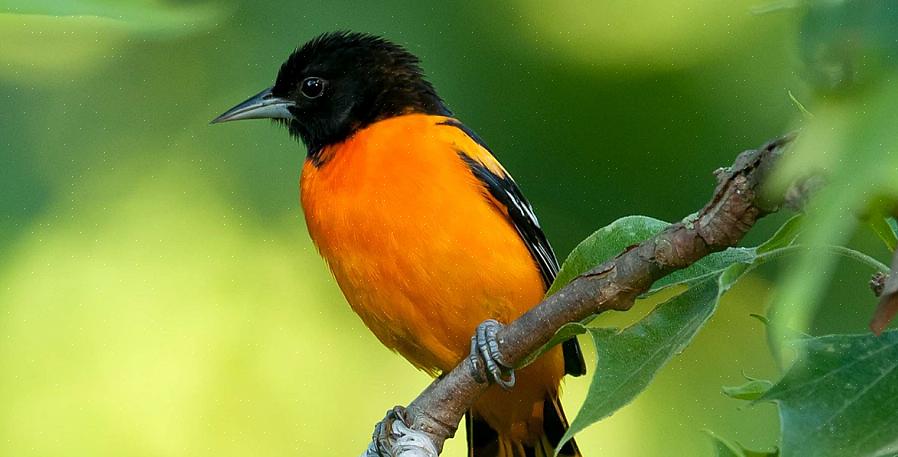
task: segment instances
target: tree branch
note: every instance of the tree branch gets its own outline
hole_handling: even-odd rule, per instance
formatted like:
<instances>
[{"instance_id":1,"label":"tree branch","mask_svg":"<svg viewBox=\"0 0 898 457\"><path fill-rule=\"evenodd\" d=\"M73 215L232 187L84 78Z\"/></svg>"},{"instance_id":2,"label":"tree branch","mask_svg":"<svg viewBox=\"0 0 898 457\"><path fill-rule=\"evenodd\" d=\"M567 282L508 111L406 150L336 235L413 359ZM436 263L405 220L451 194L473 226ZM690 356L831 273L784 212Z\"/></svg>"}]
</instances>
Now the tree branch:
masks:
<instances>
[{"instance_id":1,"label":"tree branch","mask_svg":"<svg viewBox=\"0 0 898 457\"><path fill-rule=\"evenodd\" d=\"M761 186L773 165L793 136L786 136L773 141L756 150L746 151L739 155L731 167L717 171L718 184L709 203L695 215L669 227L654 237L628 249L614 258L577 277L557 293L547 298L515 321L511 322L498 333L499 347L503 360L516 364L548 342L561 326L610 310L624 311L630 309L638 296L648 290L654 282L672 272L689 266L708 254L728 248L738 243L759 218L778 209L783 199L767 199L762 195ZM470 363L466 357L455 369L436 380L407 407L404 420L412 429L424 433L440 451L445 440L453 436L462 417L488 385L475 380Z\"/></svg>"},{"instance_id":2,"label":"tree branch","mask_svg":"<svg viewBox=\"0 0 898 457\"><path fill-rule=\"evenodd\" d=\"M885 330L898 312L898 249L893 254L891 269L889 274L881 273L877 273L872 281L872 285L876 294L880 299L873 318L870 324L871 331L878 336Z\"/></svg>"}]
</instances>

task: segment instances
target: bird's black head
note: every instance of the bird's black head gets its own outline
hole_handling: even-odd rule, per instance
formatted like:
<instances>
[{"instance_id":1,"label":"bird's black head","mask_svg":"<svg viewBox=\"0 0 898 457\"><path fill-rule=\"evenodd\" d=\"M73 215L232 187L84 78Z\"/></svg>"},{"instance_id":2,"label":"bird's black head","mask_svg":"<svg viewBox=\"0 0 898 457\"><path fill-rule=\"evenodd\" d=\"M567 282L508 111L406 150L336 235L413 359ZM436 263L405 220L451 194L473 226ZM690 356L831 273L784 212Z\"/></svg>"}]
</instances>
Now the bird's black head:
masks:
<instances>
[{"instance_id":1,"label":"bird's black head","mask_svg":"<svg viewBox=\"0 0 898 457\"><path fill-rule=\"evenodd\" d=\"M322 35L308 42L294 52L281 67L275 85L216 118L212 123L251 118L272 118L286 125L291 134L303 140L313 161L324 146L338 143L348 138L356 131L376 121L403 114L418 113L446 115L450 114L430 83L425 80L416 57L401 47L382 38L360 33L337 32Z\"/></svg>"}]
</instances>

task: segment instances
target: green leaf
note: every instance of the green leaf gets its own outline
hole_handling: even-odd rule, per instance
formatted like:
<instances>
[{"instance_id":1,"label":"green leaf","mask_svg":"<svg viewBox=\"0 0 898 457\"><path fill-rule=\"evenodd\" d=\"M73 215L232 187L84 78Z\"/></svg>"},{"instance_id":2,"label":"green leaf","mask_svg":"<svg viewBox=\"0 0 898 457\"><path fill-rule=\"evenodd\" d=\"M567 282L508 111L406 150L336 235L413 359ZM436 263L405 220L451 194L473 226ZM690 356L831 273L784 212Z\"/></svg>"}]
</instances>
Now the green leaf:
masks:
<instances>
[{"instance_id":1,"label":"green leaf","mask_svg":"<svg viewBox=\"0 0 898 457\"><path fill-rule=\"evenodd\" d=\"M598 359L586 401L565 436L565 441L586 427L608 416L634 399L672 357L683 350L716 309L720 297L743 275L758 265L789 252L799 230L801 218L795 217L786 222L774 236L758 248L733 248L710 255L686 269L678 271L657 282L650 293L672 286L686 287L686 291L661 304L642 320L623 330L585 327L584 323L570 324L557 332L554 338L528 359L525 364L561 341L588 331L597 349ZM668 226L665 222L641 216L633 216L620 219L596 232L577 246L565 262L549 293L555 292L577 276L606 261L628 248L656 234Z\"/></svg>"},{"instance_id":2,"label":"green leaf","mask_svg":"<svg viewBox=\"0 0 898 457\"><path fill-rule=\"evenodd\" d=\"M887 218L887 222L890 227L892 230L893 234L897 237L898 237L898 221L894 218Z\"/></svg>"},{"instance_id":3,"label":"green leaf","mask_svg":"<svg viewBox=\"0 0 898 457\"><path fill-rule=\"evenodd\" d=\"M643 216L630 216L616 220L611 224L595 232L579 244L566 259L547 295L551 295L579 275L612 258L629 247L639 243L655 235L670 225L666 222ZM714 253L685 269L673 273L658 281L646 295L650 295L665 288L677 285L686 286L698 282L719 278L720 294L724 293L745 273L764 260L757 257L755 248L731 248L722 252ZM557 331L554 337L535 352L519 363L518 367L526 366L552 347L570 338L575 337L588 331L585 324L593 318L588 318L582 322L568 324ZM786 222L773 237L762 245L768 247L768 251L775 248L787 246L794 240L800 217L795 217Z\"/></svg>"},{"instance_id":4,"label":"green leaf","mask_svg":"<svg viewBox=\"0 0 898 457\"><path fill-rule=\"evenodd\" d=\"M794 95L790 89L787 94L791 100L796 106L803 115L808 118L813 118L814 116Z\"/></svg>"},{"instance_id":5,"label":"green leaf","mask_svg":"<svg viewBox=\"0 0 898 457\"><path fill-rule=\"evenodd\" d=\"M616 220L611 224L595 232L579 244L566 259L547 295L551 295L579 275L612 258L629 247L639 243L655 235L670 225L666 222L643 216L630 216ZM773 237L757 248L733 248L709 255L686 269L675 272L658 281L646 295L650 295L665 288L677 285L685 286L719 277L720 294L725 293L744 273L766 260L755 255L759 249L764 248L765 252L782 247L786 247L794 241L800 221L800 215L786 222ZM568 324L557 331L554 337L535 352L519 363L518 367L526 366L552 347L570 338L575 337L588 331L585 325L591 317L582 322Z\"/></svg>"},{"instance_id":6,"label":"green leaf","mask_svg":"<svg viewBox=\"0 0 898 457\"><path fill-rule=\"evenodd\" d=\"M801 213L791 218L782 225L772 237L757 247L757 254L764 254L772 251L790 246L794 243L801 231L804 217Z\"/></svg>"},{"instance_id":7,"label":"green leaf","mask_svg":"<svg viewBox=\"0 0 898 457\"><path fill-rule=\"evenodd\" d=\"M592 234L575 247L563 264L547 295L555 293L578 276L614 257L627 249L655 235L669 226L666 222L643 216L629 216L617 220ZM656 282L651 291L645 295L649 295L668 287L706 279L716 275L734 263L750 264L756 258L754 248L731 248L722 252L714 253L685 269L677 271Z\"/></svg>"},{"instance_id":8,"label":"green leaf","mask_svg":"<svg viewBox=\"0 0 898 457\"><path fill-rule=\"evenodd\" d=\"M565 440L592 424L608 416L631 401L643 390L666 363L685 348L716 309L719 299L740 277L753 268L777 256L776 251L791 247L801 219L796 217L790 220L768 241L763 256L755 255L757 248L734 248L708 256L687 269L679 271L656 284L656 290L674 285L687 287L686 291L661 304L642 320L623 330L587 327L597 350L597 365L593 370L593 378L584 404L565 436Z\"/></svg>"},{"instance_id":9,"label":"green leaf","mask_svg":"<svg viewBox=\"0 0 898 457\"><path fill-rule=\"evenodd\" d=\"M690 266L684 269L676 271L657 281L646 295L650 295L664 289L672 286L687 285L694 282L706 280L721 274L730 267L739 264L746 266L751 265L757 257L754 248L730 248L724 251L711 254ZM738 271L738 267L733 269L730 273L736 273L733 279L737 278L747 270ZM727 289L733 281L726 281Z\"/></svg>"},{"instance_id":10,"label":"green leaf","mask_svg":"<svg viewBox=\"0 0 898 457\"><path fill-rule=\"evenodd\" d=\"M731 398L754 401L762 397L773 385L770 381L758 379L751 379L747 382L738 386L726 386L722 387L723 393Z\"/></svg>"},{"instance_id":11,"label":"green leaf","mask_svg":"<svg viewBox=\"0 0 898 457\"><path fill-rule=\"evenodd\" d=\"M712 278L691 285L685 292L661 304L641 321L623 330L589 328L597 353L597 366L593 371L593 377L585 402L563 438L563 443L588 426L608 416L631 401L642 391L669 360L684 349L716 309L720 294L717 278Z\"/></svg>"},{"instance_id":12,"label":"green leaf","mask_svg":"<svg viewBox=\"0 0 898 457\"><path fill-rule=\"evenodd\" d=\"M552 285L546 295L552 295L578 276L623 252L627 248L653 236L666 228L669 224L659 220L643 216L628 216L617 220L595 232L578 244L564 262Z\"/></svg>"},{"instance_id":13,"label":"green leaf","mask_svg":"<svg viewBox=\"0 0 898 457\"><path fill-rule=\"evenodd\" d=\"M551 348L571 338L587 333L588 329L584 324L574 322L566 324L557 330L554 336L538 350L528 356L523 360L517 364L516 368L521 368L527 366Z\"/></svg>"},{"instance_id":14,"label":"green leaf","mask_svg":"<svg viewBox=\"0 0 898 457\"><path fill-rule=\"evenodd\" d=\"M627 249L657 234L669 226L666 222L643 216L629 216L617 220L611 224L595 232L575 247L562 266L547 295L553 294L578 276L612 258ZM756 248L730 248L724 251L710 254L698 262L684 269L676 271L656 282L646 296L672 286L683 285L713 277L735 264L742 264L747 267L757 266L758 254L763 254L792 245L801 229L802 216L798 215L790 219L769 239ZM736 278L751 268L747 268L741 271L734 269L729 272Z\"/></svg>"},{"instance_id":15,"label":"green leaf","mask_svg":"<svg viewBox=\"0 0 898 457\"><path fill-rule=\"evenodd\" d=\"M646 296L671 286L687 284L691 282L699 281L722 273L721 285L722 293L729 289L741 276L760 265L781 255L791 253L785 248L792 248L801 230L803 219L803 215L796 215L784 223L773 236L757 247L753 248L730 248L718 253L713 253L687 268L675 272L656 282Z\"/></svg>"},{"instance_id":16,"label":"green leaf","mask_svg":"<svg viewBox=\"0 0 898 457\"><path fill-rule=\"evenodd\" d=\"M804 355L789 370L784 377L760 399L776 402L779 406L781 420L783 457L856 457L898 455L898 422L895 418L898 400L898 331L888 331L877 337L870 335L834 335L798 340Z\"/></svg>"},{"instance_id":17,"label":"green leaf","mask_svg":"<svg viewBox=\"0 0 898 457\"><path fill-rule=\"evenodd\" d=\"M784 223L771 238L755 248L729 248L721 252L712 253L689 267L675 272L657 281L646 296L671 286L687 284L691 282L703 280L719 274L723 275L721 283L723 293L741 276L752 269L775 257L776 251L791 247L797 238L802 226L803 215L796 215Z\"/></svg>"},{"instance_id":18,"label":"green leaf","mask_svg":"<svg viewBox=\"0 0 898 457\"><path fill-rule=\"evenodd\" d=\"M747 450L739 444L732 442L721 437L706 429L705 431L711 439L715 457L779 457L779 451L768 452Z\"/></svg>"},{"instance_id":19,"label":"green leaf","mask_svg":"<svg viewBox=\"0 0 898 457\"><path fill-rule=\"evenodd\" d=\"M890 218L886 218L879 215L874 215L867 220L869 226L886 245L887 249L894 251L898 246L898 233L892 225L894 220Z\"/></svg>"},{"instance_id":20,"label":"green leaf","mask_svg":"<svg viewBox=\"0 0 898 457\"><path fill-rule=\"evenodd\" d=\"M569 338L588 331L592 337L599 355L587 399L564 438L568 439L581 430L607 416L628 403L645 388L667 361L685 348L715 310L720 297L744 274L767 260L777 257L774 253L790 246L795 239L801 218L795 217L784 224L773 237L762 245L764 255L757 256L758 248L733 248L710 255L686 269L675 272L656 283L650 294L671 286L687 287L686 291L660 305L641 321L623 330L584 327L584 323L570 324L558 331L554 338L521 365L528 363L551 347ZM578 245L565 262L549 293L553 293L572 279L664 229L668 224L657 220L640 216L623 218L596 232Z\"/></svg>"}]
</instances>

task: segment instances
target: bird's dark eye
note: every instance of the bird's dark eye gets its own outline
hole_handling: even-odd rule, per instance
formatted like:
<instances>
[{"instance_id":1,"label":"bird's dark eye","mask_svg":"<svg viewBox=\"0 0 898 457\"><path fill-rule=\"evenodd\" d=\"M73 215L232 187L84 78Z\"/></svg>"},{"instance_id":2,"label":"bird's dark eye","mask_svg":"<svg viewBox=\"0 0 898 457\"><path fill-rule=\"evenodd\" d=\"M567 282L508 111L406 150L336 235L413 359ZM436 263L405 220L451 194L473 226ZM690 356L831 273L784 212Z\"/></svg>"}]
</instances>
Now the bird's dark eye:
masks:
<instances>
[{"instance_id":1,"label":"bird's dark eye","mask_svg":"<svg viewBox=\"0 0 898 457\"><path fill-rule=\"evenodd\" d=\"M320 97L323 93L325 82L323 79L316 77L308 77L301 82L300 91L305 97L312 99Z\"/></svg>"}]
</instances>

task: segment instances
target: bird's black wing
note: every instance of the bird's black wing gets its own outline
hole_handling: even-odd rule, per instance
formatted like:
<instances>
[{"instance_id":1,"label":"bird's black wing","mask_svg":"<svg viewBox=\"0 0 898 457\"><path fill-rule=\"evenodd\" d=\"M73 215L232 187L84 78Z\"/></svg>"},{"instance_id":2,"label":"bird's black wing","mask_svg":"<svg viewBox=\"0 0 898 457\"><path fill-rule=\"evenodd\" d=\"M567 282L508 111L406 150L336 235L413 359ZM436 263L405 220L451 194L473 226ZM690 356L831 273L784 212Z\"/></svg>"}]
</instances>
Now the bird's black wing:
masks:
<instances>
[{"instance_id":1,"label":"bird's black wing","mask_svg":"<svg viewBox=\"0 0 898 457\"><path fill-rule=\"evenodd\" d=\"M536 262L539 268L546 289L551 286L559 270L559 265L553 250L541 228L538 220L531 206L509 174L495 172L481 162L460 150L459 155L479 181L483 183L486 191L500 204ZM566 373L575 376L586 374L585 362L577 340L571 339L563 342L563 348ZM475 142L488 151L486 144L471 130L458 121L450 118L441 124L460 129Z\"/></svg>"}]
</instances>

